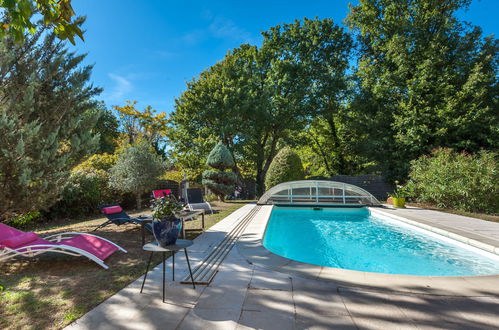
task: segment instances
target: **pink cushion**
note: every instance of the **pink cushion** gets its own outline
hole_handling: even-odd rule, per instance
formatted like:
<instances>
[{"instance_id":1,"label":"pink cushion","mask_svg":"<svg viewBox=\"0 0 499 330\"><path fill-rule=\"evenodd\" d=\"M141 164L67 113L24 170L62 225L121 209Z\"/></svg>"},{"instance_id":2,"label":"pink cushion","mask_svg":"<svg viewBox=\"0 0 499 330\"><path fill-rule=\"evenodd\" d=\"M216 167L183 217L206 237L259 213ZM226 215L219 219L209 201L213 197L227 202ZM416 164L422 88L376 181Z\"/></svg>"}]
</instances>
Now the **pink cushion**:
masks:
<instances>
[{"instance_id":1,"label":"pink cushion","mask_svg":"<svg viewBox=\"0 0 499 330\"><path fill-rule=\"evenodd\" d=\"M69 239L64 240L55 244L62 245L67 245L81 249L90 253L102 260L104 260L119 249L116 246L102 239L88 235L82 234L73 237Z\"/></svg>"},{"instance_id":2,"label":"pink cushion","mask_svg":"<svg viewBox=\"0 0 499 330\"><path fill-rule=\"evenodd\" d=\"M24 232L9 226L2 223L0 223L0 242L2 242L4 240L24 233Z\"/></svg>"},{"instance_id":3,"label":"pink cushion","mask_svg":"<svg viewBox=\"0 0 499 330\"><path fill-rule=\"evenodd\" d=\"M26 245L38 239L38 237L35 233L31 232L26 232L3 240L1 243L2 244L10 248L15 248Z\"/></svg>"},{"instance_id":4,"label":"pink cushion","mask_svg":"<svg viewBox=\"0 0 499 330\"><path fill-rule=\"evenodd\" d=\"M153 193L154 198L159 198L167 196L171 194L172 193L171 189L166 189L164 190L154 190Z\"/></svg>"},{"instance_id":5,"label":"pink cushion","mask_svg":"<svg viewBox=\"0 0 499 330\"><path fill-rule=\"evenodd\" d=\"M122 212L124 210L119 206L111 206L103 208L102 209L102 213L105 214L113 214Z\"/></svg>"}]
</instances>

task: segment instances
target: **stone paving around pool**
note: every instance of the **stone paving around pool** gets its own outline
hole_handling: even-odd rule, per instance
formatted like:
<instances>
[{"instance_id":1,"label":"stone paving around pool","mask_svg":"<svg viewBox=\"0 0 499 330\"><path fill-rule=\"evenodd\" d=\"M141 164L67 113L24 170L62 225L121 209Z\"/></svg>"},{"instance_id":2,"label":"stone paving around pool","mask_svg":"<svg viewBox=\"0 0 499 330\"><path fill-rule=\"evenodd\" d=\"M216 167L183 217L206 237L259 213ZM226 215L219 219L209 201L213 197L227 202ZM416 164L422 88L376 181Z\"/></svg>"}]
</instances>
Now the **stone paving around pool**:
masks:
<instances>
[{"instance_id":1,"label":"stone paving around pool","mask_svg":"<svg viewBox=\"0 0 499 330\"><path fill-rule=\"evenodd\" d=\"M242 255L252 250L249 243L254 239L254 233L258 226L258 216L248 227L238 247L231 251L221 266L213 282L208 286L196 286L195 290L189 285L179 284L188 271L184 257L178 253L176 260L176 282L171 281L171 258L167 260L167 281L166 304L161 301L161 266L157 267L149 273L144 292L140 294L141 277L72 324L66 329L499 329L499 296L487 287L477 288L466 297L452 294L453 288L437 281L433 283L446 287L439 293L414 293L409 291L381 290L375 284L370 287L347 285L343 281L319 280L297 275L291 272L275 271L266 266L248 262L248 258ZM201 261L224 236L255 205L246 205L223 220L195 239L195 243L189 250L189 256L193 265ZM499 224L494 224L492 231L499 230ZM260 213L268 212L268 208L263 207ZM382 288L391 283L383 283Z\"/></svg>"}]
</instances>

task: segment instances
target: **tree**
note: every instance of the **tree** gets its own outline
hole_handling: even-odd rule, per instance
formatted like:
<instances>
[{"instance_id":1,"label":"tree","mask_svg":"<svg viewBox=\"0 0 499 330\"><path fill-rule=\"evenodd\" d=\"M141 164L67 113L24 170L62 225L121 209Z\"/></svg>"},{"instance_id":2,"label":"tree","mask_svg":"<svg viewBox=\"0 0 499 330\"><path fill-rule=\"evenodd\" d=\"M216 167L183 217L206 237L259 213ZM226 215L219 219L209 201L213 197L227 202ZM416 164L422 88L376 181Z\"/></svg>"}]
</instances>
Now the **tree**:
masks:
<instances>
[{"instance_id":1,"label":"tree","mask_svg":"<svg viewBox=\"0 0 499 330\"><path fill-rule=\"evenodd\" d=\"M86 55L76 55L67 51L62 42L56 40L56 36L52 33L41 39L42 31L32 36L27 36L25 44L17 44L10 38L0 38L0 210L0 218L5 219L14 213L23 213L47 208L57 201L60 193L68 179L70 170L97 147L98 137L91 132L99 116L98 105L93 99L101 90L90 85L91 66L80 66Z\"/></svg>"},{"instance_id":2,"label":"tree","mask_svg":"<svg viewBox=\"0 0 499 330\"><path fill-rule=\"evenodd\" d=\"M285 147L281 149L272 162L265 178L265 184L268 189L280 183L297 180L300 180L304 178L303 168L300 157L289 147Z\"/></svg>"},{"instance_id":3,"label":"tree","mask_svg":"<svg viewBox=\"0 0 499 330\"><path fill-rule=\"evenodd\" d=\"M52 30L60 39L68 39L73 45L75 44L74 37L76 35L83 41L83 33L79 27L81 22L77 19L73 19L75 14L71 5L71 0L1 0L0 7L4 9L1 14L0 23L0 38L7 36L13 37L17 41L22 43L25 39L25 35L28 31L33 35L37 30L37 25L41 25ZM32 18L38 14L42 16L41 23L32 22Z\"/></svg>"},{"instance_id":4,"label":"tree","mask_svg":"<svg viewBox=\"0 0 499 330\"><path fill-rule=\"evenodd\" d=\"M165 156L166 143L165 138L168 128L168 121L166 118L166 113L162 112L156 115L156 111L151 106L147 106L143 111L138 110L135 106L138 102L136 101L126 101L126 106L112 106L118 113L122 124L122 128L127 137L130 144L134 144L137 139L144 139L150 143L159 155Z\"/></svg>"},{"instance_id":5,"label":"tree","mask_svg":"<svg viewBox=\"0 0 499 330\"><path fill-rule=\"evenodd\" d=\"M93 131L100 136L99 143L99 148L98 153L104 153L113 154L117 146L117 141L119 137L119 130L118 132L119 123L117 119L114 115L110 110L106 109L104 104L100 102L98 109L100 113L100 116L94 127Z\"/></svg>"},{"instance_id":6,"label":"tree","mask_svg":"<svg viewBox=\"0 0 499 330\"><path fill-rule=\"evenodd\" d=\"M137 199L137 208L141 209L141 195L145 192L154 188L159 176L163 173L166 168L164 161L156 154L147 141L138 141L135 145L130 145L119 153L116 163L110 170L110 187L120 191L134 193Z\"/></svg>"},{"instance_id":7,"label":"tree","mask_svg":"<svg viewBox=\"0 0 499 330\"><path fill-rule=\"evenodd\" d=\"M237 176L232 172L227 172L226 170L232 169L236 166L234 160L231 154L225 145L220 141L212 150L209 155L206 164L218 171L208 170L204 171L202 183L208 187L212 192L218 196L221 201L224 201L226 195L228 195L234 192L236 181L237 183Z\"/></svg>"},{"instance_id":8,"label":"tree","mask_svg":"<svg viewBox=\"0 0 499 330\"><path fill-rule=\"evenodd\" d=\"M175 109L171 117L173 128L170 138L173 148L172 154L177 162L202 168L204 164L199 154L206 154L214 141L221 140L233 155L236 163L236 173L240 176L244 173L255 180L258 195L265 191L264 177L277 152L279 143L291 138L306 127L311 118L318 115L333 116L342 97L340 92L345 84L344 74L348 65L347 56L351 42L347 35L330 20L306 20L287 25L277 26L263 33L264 39L261 47L242 45L227 54L224 59L202 73L199 78L188 83L187 89L176 101ZM331 105L318 106L320 100Z\"/></svg>"},{"instance_id":9,"label":"tree","mask_svg":"<svg viewBox=\"0 0 499 330\"><path fill-rule=\"evenodd\" d=\"M350 26L357 33L360 46L360 56L356 73L359 92L356 100L352 103L356 108L360 132L367 133L361 142L367 155L378 163L380 169L392 177L399 178L406 176L409 166L409 161L429 152L436 147L450 147L458 150L477 151L481 148L494 149L499 145L499 131L496 126L499 121L497 68L499 44L493 37L483 38L480 28L461 23L456 17L455 12L468 6L471 0L451 0L447 1L427 0L381 0L373 1L361 0L358 6L352 8L347 20Z\"/></svg>"}]
</instances>

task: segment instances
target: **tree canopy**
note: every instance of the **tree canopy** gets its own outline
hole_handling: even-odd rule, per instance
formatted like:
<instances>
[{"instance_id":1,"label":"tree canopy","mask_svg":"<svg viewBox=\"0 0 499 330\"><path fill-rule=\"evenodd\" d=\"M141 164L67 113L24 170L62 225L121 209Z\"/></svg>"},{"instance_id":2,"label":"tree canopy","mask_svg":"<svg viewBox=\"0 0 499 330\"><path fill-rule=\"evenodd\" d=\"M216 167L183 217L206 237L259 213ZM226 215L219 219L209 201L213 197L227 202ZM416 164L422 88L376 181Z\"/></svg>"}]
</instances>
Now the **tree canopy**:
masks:
<instances>
[{"instance_id":1,"label":"tree canopy","mask_svg":"<svg viewBox=\"0 0 499 330\"><path fill-rule=\"evenodd\" d=\"M24 42L26 32L33 34L37 31L37 26L41 25L51 30L61 39L66 39L75 44L74 36L76 35L82 40L84 39L82 30L80 28L80 21L75 18L75 13L71 5L71 0L0 0L0 7L4 9L0 14L0 38L7 36L13 37L18 42ZM32 20L38 13L42 18L40 22L33 22Z\"/></svg>"},{"instance_id":2,"label":"tree canopy","mask_svg":"<svg viewBox=\"0 0 499 330\"><path fill-rule=\"evenodd\" d=\"M18 44L8 37L0 38L0 209L0 217L7 217L8 214L35 211L48 208L57 201L60 193L68 179L71 168L80 162L97 148L99 137L92 132L96 122L101 114L98 103L93 99L101 90L92 86L89 82L92 67L80 65L86 56L68 52L64 45L56 40L56 35L52 33L43 38L39 32L32 36L27 36L25 44Z\"/></svg>"},{"instance_id":3,"label":"tree canopy","mask_svg":"<svg viewBox=\"0 0 499 330\"><path fill-rule=\"evenodd\" d=\"M217 63L187 85L187 89L176 101L176 106L171 118L173 127L170 139L174 150L172 154L178 163L186 166L203 168L203 159L195 160L195 155L206 154L217 139L221 139L235 157L238 175L255 178L259 194L265 190L264 177L281 144L293 139L301 131L305 129L311 117L322 116L329 120L339 111L346 84L346 71L348 67L348 55L352 44L351 37L330 19L305 20L274 27L263 33L264 40L261 47L243 45L228 53L223 60Z\"/></svg>"},{"instance_id":4,"label":"tree canopy","mask_svg":"<svg viewBox=\"0 0 499 330\"><path fill-rule=\"evenodd\" d=\"M381 0L373 1L361 0L358 6L352 7L347 21L358 37L360 55L355 74L358 84L359 92L353 105L363 122L360 126L360 130L368 133L363 143L365 152L377 162L381 171L396 177L404 177L407 173L409 161L429 152L436 147L451 147L459 150L476 151L482 148L489 149L497 148L499 140L498 124L499 120L497 70L499 43L492 37L483 37L480 28L468 25L458 20L455 14L458 9L467 7L471 0L438 1L434 0Z\"/></svg>"}]
</instances>

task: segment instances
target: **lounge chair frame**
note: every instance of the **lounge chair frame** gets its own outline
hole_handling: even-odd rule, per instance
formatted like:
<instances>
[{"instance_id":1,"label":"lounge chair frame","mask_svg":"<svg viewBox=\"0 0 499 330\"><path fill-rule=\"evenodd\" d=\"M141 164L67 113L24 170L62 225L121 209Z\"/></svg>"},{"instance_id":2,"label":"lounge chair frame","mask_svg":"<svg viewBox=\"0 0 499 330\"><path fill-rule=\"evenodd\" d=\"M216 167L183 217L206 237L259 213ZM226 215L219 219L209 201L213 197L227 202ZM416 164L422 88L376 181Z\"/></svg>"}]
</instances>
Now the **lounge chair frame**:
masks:
<instances>
[{"instance_id":1,"label":"lounge chair frame","mask_svg":"<svg viewBox=\"0 0 499 330\"><path fill-rule=\"evenodd\" d=\"M0 262L19 256L28 257L34 257L48 252L64 254L74 256L83 256L95 262L105 269L110 268L103 261L94 255L84 250L72 246L66 245L36 244L32 245L22 246L15 249L4 246L2 250L0 250ZM47 236L41 238L50 241L60 243L67 239L80 235L92 236L105 241L113 245L126 254L126 250L115 243L102 237L92 234L77 232L66 232Z\"/></svg>"}]
</instances>

